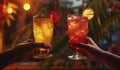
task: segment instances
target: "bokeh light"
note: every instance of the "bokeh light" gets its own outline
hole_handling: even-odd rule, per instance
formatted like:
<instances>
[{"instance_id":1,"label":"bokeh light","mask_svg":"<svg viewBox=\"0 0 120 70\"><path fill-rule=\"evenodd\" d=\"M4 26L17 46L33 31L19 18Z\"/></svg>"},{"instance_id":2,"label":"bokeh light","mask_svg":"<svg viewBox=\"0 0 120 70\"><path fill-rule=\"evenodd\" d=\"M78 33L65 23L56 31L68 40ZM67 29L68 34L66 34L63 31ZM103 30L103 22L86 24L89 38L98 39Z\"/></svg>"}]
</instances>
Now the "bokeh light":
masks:
<instances>
[{"instance_id":1,"label":"bokeh light","mask_svg":"<svg viewBox=\"0 0 120 70\"><path fill-rule=\"evenodd\" d=\"M25 3L23 6L24 10L28 11L29 9L30 11L30 4L29 3Z\"/></svg>"},{"instance_id":2,"label":"bokeh light","mask_svg":"<svg viewBox=\"0 0 120 70\"><path fill-rule=\"evenodd\" d=\"M8 7L7 11L9 14L13 13L13 9L10 7Z\"/></svg>"}]
</instances>

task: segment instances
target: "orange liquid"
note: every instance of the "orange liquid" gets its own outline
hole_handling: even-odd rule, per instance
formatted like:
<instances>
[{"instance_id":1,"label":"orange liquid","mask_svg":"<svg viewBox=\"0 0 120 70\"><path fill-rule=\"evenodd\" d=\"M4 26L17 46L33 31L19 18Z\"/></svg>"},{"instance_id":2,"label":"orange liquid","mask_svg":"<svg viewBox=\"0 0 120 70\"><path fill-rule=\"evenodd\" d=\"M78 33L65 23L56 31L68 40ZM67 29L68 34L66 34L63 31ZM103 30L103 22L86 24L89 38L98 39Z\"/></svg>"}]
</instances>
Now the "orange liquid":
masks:
<instances>
[{"instance_id":1,"label":"orange liquid","mask_svg":"<svg viewBox=\"0 0 120 70\"><path fill-rule=\"evenodd\" d=\"M53 28L54 28L52 19L50 18L34 18L33 21L34 21L33 24L33 28L34 38L36 43L44 43L50 45L52 39L53 33ZM40 53L48 53L48 51L49 47L48 49L40 48L39 47Z\"/></svg>"}]
</instances>

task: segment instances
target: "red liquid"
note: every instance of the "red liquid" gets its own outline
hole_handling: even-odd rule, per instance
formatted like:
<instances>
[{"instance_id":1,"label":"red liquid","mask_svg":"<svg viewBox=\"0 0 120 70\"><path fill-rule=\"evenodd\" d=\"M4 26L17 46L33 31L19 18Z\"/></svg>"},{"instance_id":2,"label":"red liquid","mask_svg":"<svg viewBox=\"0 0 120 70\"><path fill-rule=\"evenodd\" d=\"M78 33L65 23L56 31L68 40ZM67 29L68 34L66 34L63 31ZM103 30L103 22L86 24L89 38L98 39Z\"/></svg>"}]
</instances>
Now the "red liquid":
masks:
<instances>
[{"instance_id":1,"label":"red liquid","mask_svg":"<svg viewBox=\"0 0 120 70\"><path fill-rule=\"evenodd\" d=\"M71 42L73 42L77 43L75 42L80 43L84 43L85 41L86 35L87 37L88 29L88 19L86 17L74 16L70 16L70 19L68 16L68 31L69 37Z\"/></svg>"},{"instance_id":2,"label":"red liquid","mask_svg":"<svg viewBox=\"0 0 120 70\"><path fill-rule=\"evenodd\" d=\"M85 43L87 34L88 32L88 21L87 17L85 17L77 15L70 15L72 16L68 16L68 32L70 40L70 42L79 43ZM73 46L70 46L70 47L73 51L77 51L80 49Z\"/></svg>"}]
</instances>

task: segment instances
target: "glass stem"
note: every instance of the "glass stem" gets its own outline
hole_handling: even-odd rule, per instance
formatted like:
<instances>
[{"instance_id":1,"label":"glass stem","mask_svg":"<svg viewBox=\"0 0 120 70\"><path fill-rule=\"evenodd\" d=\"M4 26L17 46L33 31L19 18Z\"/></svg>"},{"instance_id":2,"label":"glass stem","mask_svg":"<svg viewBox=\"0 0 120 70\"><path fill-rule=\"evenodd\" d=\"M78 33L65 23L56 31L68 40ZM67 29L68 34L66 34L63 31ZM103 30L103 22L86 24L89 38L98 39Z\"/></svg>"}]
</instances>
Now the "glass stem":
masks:
<instances>
[{"instance_id":1,"label":"glass stem","mask_svg":"<svg viewBox=\"0 0 120 70\"><path fill-rule=\"evenodd\" d=\"M73 54L73 58L79 58L80 56L80 54L76 52L74 53Z\"/></svg>"}]
</instances>

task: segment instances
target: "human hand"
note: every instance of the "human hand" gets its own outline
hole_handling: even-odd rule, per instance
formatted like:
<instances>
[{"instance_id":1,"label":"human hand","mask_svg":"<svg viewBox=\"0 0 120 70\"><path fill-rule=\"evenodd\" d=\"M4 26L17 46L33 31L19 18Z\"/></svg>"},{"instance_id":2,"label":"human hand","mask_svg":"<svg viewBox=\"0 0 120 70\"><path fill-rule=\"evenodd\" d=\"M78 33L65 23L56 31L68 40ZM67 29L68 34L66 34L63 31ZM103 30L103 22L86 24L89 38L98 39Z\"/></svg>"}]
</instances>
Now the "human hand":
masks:
<instances>
[{"instance_id":1,"label":"human hand","mask_svg":"<svg viewBox=\"0 0 120 70\"><path fill-rule=\"evenodd\" d=\"M0 65L0 70L2 70L4 67L17 61L23 56L30 51L31 51L37 48L49 48L49 45L45 45L44 43L36 43L32 40L30 39L28 40L27 40L23 42L16 45L14 45L16 46L11 48L11 49L6 50L1 53L0 54L0 63L1 61L2 65Z\"/></svg>"},{"instance_id":2,"label":"human hand","mask_svg":"<svg viewBox=\"0 0 120 70\"><path fill-rule=\"evenodd\" d=\"M96 61L100 61L100 57L102 57L101 52L102 54L103 50L97 46L95 42L89 37L86 38L87 42L88 43L71 43L72 45L80 48L82 50L79 50L79 53L84 56L87 57L88 60Z\"/></svg>"},{"instance_id":3,"label":"human hand","mask_svg":"<svg viewBox=\"0 0 120 70\"><path fill-rule=\"evenodd\" d=\"M25 53L37 48L43 48L47 49L45 48L50 48L50 45L47 45L43 43L35 43L34 40L30 39L29 39L25 41L16 45L16 46L11 49L14 51L20 51L21 53Z\"/></svg>"}]
</instances>

